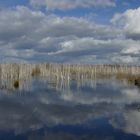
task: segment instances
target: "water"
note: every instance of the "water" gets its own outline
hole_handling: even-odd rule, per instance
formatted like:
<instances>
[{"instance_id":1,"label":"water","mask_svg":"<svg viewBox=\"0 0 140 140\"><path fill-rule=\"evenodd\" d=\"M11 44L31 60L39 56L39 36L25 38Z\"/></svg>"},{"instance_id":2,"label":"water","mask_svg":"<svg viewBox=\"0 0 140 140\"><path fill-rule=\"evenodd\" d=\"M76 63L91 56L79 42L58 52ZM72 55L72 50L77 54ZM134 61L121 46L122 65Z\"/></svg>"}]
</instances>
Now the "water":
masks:
<instances>
[{"instance_id":1,"label":"water","mask_svg":"<svg viewBox=\"0 0 140 140\"><path fill-rule=\"evenodd\" d=\"M80 82L72 79L67 85L64 81L51 81L46 78L36 77L29 82L27 80L25 87L21 89L0 89L0 140L133 140L140 140L140 88L123 81L121 82L117 80L113 79L88 79Z\"/></svg>"}]
</instances>

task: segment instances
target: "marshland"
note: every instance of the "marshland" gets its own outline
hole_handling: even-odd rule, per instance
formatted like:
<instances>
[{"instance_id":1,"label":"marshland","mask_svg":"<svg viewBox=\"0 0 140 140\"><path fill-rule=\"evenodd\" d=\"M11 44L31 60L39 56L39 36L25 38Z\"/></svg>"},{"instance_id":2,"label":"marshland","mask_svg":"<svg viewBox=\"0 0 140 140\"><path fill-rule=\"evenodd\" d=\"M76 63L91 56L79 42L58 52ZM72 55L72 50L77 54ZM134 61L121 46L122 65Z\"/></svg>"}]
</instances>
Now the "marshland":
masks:
<instances>
[{"instance_id":1,"label":"marshland","mask_svg":"<svg viewBox=\"0 0 140 140\"><path fill-rule=\"evenodd\" d=\"M114 78L121 81L125 81L131 84L136 84L134 85L140 86L140 66L117 65L83 65L61 64L0 64L0 88L3 89L5 88L10 89L20 89L24 88L25 85L28 86L26 83L30 83L34 77L40 77L45 78L51 82L55 82L56 86L61 83L61 86L65 86L66 84L68 87L71 80L75 80L79 83L83 82L85 80L95 80L109 78Z\"/></svg>"},{"instance_id":2,"label":"marshland","mask_svg":"<svg viewBox=\"0 0 140 140\"><path fill-rule=\"evenodd\" d=\"M0 118L0 137L2 140L7 139L11 139L15 140L19 139L28 140L35 140L33 139L42 140L58 140L60 139L65 140L69 139L74 140L114 140L125 137L125 140L130 140L130 138L134 140L139 140L140 136L140 125L139 121L140 115L139 109L140 103L140 66L116 65L83 65L79 64L75 65L69 64L0 64L0 111L1 113ZM5 133L8 135L1 135L1 134Z\"/></svg>"}]
</instances>

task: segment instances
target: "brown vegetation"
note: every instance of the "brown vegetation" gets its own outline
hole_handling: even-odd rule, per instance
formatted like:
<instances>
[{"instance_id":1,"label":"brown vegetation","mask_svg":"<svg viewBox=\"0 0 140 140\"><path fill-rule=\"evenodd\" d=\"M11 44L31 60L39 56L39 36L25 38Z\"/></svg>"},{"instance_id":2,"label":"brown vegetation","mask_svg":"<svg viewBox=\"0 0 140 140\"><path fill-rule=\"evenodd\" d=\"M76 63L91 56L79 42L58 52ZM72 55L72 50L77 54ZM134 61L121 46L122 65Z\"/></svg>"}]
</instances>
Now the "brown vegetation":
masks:
<instances>
[{"instance_id":1,"label":"brown vegetation","mask_svg":"<svg viewBox=\"0 0 140 140\"><path fill-rule=\"evenodd\" d=\"M93 80L100 79L109 78L113 77L119 80L125 80L129 83L134 84L138 86L140 86L140 66L136 66L118 65L79 65L61 64L0 64L0 77L1 87L16 88L22 88L22 84L24 86L26 81L31 81L32 78L36 76L46 77L50 79L51 81L49 82L55 81L56 85L60 84L61 80L64 86L65 84L65 86L69 84L70 80L76 80L80 83L84 81L85 80ZM13 83L14 80L14 85Z\"/></svg>"},{"instance_id":2,"label":"brown vegetation","mask_svg":"<svg viewBox=\"0 0 140 140\"><path fill-rule=\"evenodd\" d=\"M34 76L39 76L40 74L40 69L37 65L35 68L33 68L31 75Z\"/></svg>"}]
</instances>

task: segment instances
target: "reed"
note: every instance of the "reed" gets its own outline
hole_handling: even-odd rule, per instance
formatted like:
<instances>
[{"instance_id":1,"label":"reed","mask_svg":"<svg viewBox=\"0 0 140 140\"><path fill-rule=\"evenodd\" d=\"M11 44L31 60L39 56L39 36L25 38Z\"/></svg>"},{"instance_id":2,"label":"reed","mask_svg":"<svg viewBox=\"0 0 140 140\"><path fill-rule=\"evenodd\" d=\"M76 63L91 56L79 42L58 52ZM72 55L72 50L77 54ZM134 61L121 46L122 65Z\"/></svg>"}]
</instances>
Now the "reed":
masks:
<instances>
[{"instance_id":1,"label":"reed","mask_svg":"<svg viewBox=\"0 0 140 140\"><path fill-rule=\"evenodd\" d=\"M70 84L70 80L77 80L79 84L82 84L84 80L88 79L91 80L113 77L114 77L119 80L123 80L123 79L127 80L127 81L137 85L140 85L140 66L136 66L118 65L82 65L78 64L74 65L66 64L0 64L0 87L1 89L6 88L12 89L17 88L21 89L25 88L26 83L30 81L31 82L34 76L35 77L36 76L45 77L56 83L56 87L66 87Z\"/></svg>"}]
</instances>

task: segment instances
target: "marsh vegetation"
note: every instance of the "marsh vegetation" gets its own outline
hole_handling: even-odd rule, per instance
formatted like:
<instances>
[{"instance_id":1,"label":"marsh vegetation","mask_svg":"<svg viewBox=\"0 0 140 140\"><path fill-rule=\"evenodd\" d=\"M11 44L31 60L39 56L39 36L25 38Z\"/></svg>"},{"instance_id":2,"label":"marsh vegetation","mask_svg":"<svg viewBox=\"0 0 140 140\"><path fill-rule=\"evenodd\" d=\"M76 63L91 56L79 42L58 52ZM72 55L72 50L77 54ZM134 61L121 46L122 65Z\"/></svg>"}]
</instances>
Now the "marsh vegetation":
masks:
<instances>
[{"instance_id":1,"label":"marsh vegetation","mask_svg":"<svg viewBox=\"0 0 140 140\"><path fill-rule=\"evenodd\" d=\"M136 84L134 85L140 86L140 67L138 66L117 65L80 65L60 64L0 64L0 85L1 89L3 88L14 89L12 88L18 89L22 89L24 88L27 81L31 81L35 77L42 77L46 78L50 80L50 82L55 82L55 86L59 86L61 82L61 87L64 86L68 86L70 80L76 80L80 83L79 84L88 79L89 80L94 80L108 78L114 78L121 81L125 81L131 84Z\"/></svg>"}]
</instances>

